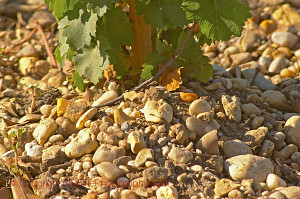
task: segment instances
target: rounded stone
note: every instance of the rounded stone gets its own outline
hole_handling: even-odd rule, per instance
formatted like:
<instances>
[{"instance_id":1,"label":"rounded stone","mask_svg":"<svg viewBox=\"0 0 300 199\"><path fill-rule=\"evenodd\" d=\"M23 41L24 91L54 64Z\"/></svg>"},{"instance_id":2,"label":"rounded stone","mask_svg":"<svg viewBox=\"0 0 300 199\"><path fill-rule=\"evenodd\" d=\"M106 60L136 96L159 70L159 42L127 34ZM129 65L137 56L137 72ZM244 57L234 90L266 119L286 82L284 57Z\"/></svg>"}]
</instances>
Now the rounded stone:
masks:
<instances>
[{"instance_id":1,"label":"rounded stone","mask_svg":"<svg viewBox=\"0 0 300 199\"><path fill-rule=\"evenodd\" d=\"M223 149L225 156L228 158L240 155L252 154L252 150L243 142L240 140L236 139L234 140L226 141L224 144Z\"/></svg>"},{"instance_id":2,"label":"rounded stone","mask_svg":"<svg viewBox=\"0 0 300 199\"><path fill-rule=\"evenodd\" d=\"M193 101L190 106L189 109L189 113L191 116L195 116L199 114L200 113L206 112L210 112L211 110L211 106L206 100L202 99L198 99L198 100Z\"/></svg>"},{"instance_id":3,"label":"rounded stone","mask_svg":"<svg viewBox=\"0 0 300 199\"><path fill-rule=\"evenodd\" d=\"M280 187L284 187L286 186L286 182L278 176L274 174L268 174L266 181L267 186L269 190L274 190L276 188Z\"/></svg>"},{"instance_id":4,"label":"rounded stone","mask_svg":"<svg viewBox=\"0 0 300 199\"><path fill-rule=\"evenodd\" d=\"M230 176L233 180L252 179L255 181L264 182L267 176L267 175L274 172L274 168L273 164L270 159L250 154L246 154L248 155L241 155L233 157L228 159L224 162L224 166L225 170Z\"/></svg>"}]
</instances>

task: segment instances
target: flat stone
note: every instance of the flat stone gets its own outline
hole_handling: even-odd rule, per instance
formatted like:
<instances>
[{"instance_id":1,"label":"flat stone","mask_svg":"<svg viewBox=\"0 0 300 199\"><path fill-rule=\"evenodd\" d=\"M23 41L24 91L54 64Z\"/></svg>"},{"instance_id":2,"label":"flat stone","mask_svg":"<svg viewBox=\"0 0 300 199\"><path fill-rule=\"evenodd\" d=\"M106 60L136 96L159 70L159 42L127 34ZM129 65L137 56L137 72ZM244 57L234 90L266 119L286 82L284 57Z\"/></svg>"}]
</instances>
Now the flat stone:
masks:
<instances>
[{"instance_id":1,"label":"flat stone","mask_svg":"<svg viewBox=\"0 0 300 199\"><path fill-rule=\"evenodd\" d=\"M234 140L230 140L225 142L223 148L224 153L227 158L228 158L240 155L252 154L252 150L243 142L240 140L236 139Z\"/></svg>"},{"instance_id":2,"label":"flat stone","mask_svg":"<svg viewBox=\"0 0 300 199\"><path fill-rule=\"evenodd\" d=\"M49 198L53 195L57 193L59 190L59 183L53 178L52 178L50 173L49 172L43 173L38 177L40 178L32 183L35 184L36 182L37 193L40 197L45 198ZM45 185L43 186L38 186L40 185Z\"/></svg>"},{"instance_id":3,"label":"flat stone","mask_svg":"<svg viewBox=\"0 0 300 199\"><path fill-rule=\"evenodd\" d=\"M56 122L52 119L51 118L47 118L42 120L41 121L37 126L34 131L32 135L36 139L39 144L43 146L46 141L47 141L50 136L54 135L55 131L57 130L57 126Z\"/></svg>"},{"instance_id":4,"label":"flat stone","mask_svg":"<svg viewBox=\"0 0 300 199\"><path fill-rule=\"evenodd\" d=\"M18 123L22 124L20 123L31 122L39 122L41 119L42 115L38 114L26 114L25 116L21 118L18 122Z\"/></svg>"},{"instance_id":5,"label":"flat stone","mask_svg":"<svg viewBox=\"0 0 300 199\"><path fill-rule=\"evenodd\" d=\"M275 90L277 87L272 82L268 80L260 73L258 73L255 79L254 84L256 86L263 91L270 90ZM255 69L246 69L242 71L242 73L243 77L249 81L249 82L252 81L253 77L255 73Z\"/></svg>"},{"instance_id":6,"label":"flat stone","mask_svg":"<svg viewBox=\"0 0 300 199\"><path fill-rule=\"evenodd\" d=\"M103 148L99 147L96 151L93 156L93 161L95 165L99 164L103 162L112 162L117 159L123 156L125 156L126 152L124 148L122 147L113 146L109 148Z\"/></svg>"},{"instance_id":7,"label":"flat stone","mask_svg":"<svg viewBox=\"0 0 300 199\"><path fill-rule=\"evenodd\" d=\"M248 80L240 78L233 78L231 79L232 83L232 88L236 90L243 90L250 87L250 84Z\"/></svg>"},{"instance_id":8,"label":"flat stone","mask_svg":"<svg viewBox=\"0 0 300 199\"><path fill-rule=\"evenodd\" d=\"M182 149L177 147L173 147L169 153L168 152L168 157L175 162L179 164L185 164L190 161L192 160L193 156L191 152L185 149Z\"/></svg>"},{"instance_id":9,"label":"flat stone","mask_svg":"<svg viewBox=\"0 0 300 199\"><path fill-rule=\"evenodd\" d=\"M247 52L240 52L242 53L238 53L230 55L230 56L232 59L234 64L238 65L246 63L250 61L251 61L252 58L251 53Z\"/></svg>"},{"instance_id":10,"label":"flat stone","mask_svg":"<svg viewBox=\"0 0 300 199\"><path fill-rule=\"evenodd\" d=\"M269 105L273 106L275 105L286 104L287 100L285 96L280 92L278 91L268 90L264 92L261 96L261 98L262 98L265 103L266 101Z\"/></svg>"},{"instance_id":11,"label":"flat stone","mask_svg":"<svg viewBox=\"0 0 300 199\"><path fill-rule=\"evenodd\" d=\"M242 112L248 116L252 114L256 115L260 115L261 111L257 106L252 103L247 103L249 104L243 104L241 107Z\"/></svg>"},{"instance_id":12,"label":"flat stone","mask_svg":"<svg viewBox=\"0 0 300 199\"><path fill-rule=\"evenodd\" d=\"M72 103L67 107L66 111L63 116L70 119L75 125L80 118L86 111L88 107L87 103L82 101L80 102Z\"/></svg>"},{"instance_id":13,"label":"flat stone","mask_svg":"<svg viewBox=\"0 0 300 199\"><path fill-rule=\"evenodd\" d=\"M224 166L225 170L230 176L233 180L252 179L256 181L262 182L266 180L267 175L274 172L274 168L273 164L270 159L250 154L246 154L248 155L241 155L232 157L228 159L224 162Z\"/></svg>"},{"instance_id":14,"label":"flat stone","mask_svg":"<svg viewBox=\"0 0 300 199\"><path fill-rule=\"evenodd\" d=\"M96 169L100 176L101 176L110 181L111 181L115 182L117 179L125 174L124 171L117 166L110 162L102 162L96 166Z\"/></svg>"},{"instance_id":15,"label":"flat stone","mask_svg":"<svg viewBox=\"0 0 300 199\"><path fill-rule=\"evenodd\" d=\"M283 194L284 194L286 198L291 199L298 198L300 195L300 187L296 186L291 186L284 188L278 190Z\"/></svg>"},{"instance_id":16,"label":"flat stone","mask_svg":"<svg viewBox=\"0 0 300 199\"><path fill-rule=\"evenodd\" d=\"M155 166L144 170L143 173L143 177L147 179L152 182L159 182L164 180L168 178L168 170L166 168L162 167L159 167Z\"/></svg>"},{"instance_id":17,"label":"flat stone","mask_svg":"<svg viewBox=\"0 0 300 199\"><path fill-rule=\"evenodd\" d=\"M267 132L268 132L268 128L266 127L259 127L258 129L254 130L247 131L243 137L243 142L247 144L248 146L253 147L262 143L263 142Z\"/></svg>"}]
</instances>

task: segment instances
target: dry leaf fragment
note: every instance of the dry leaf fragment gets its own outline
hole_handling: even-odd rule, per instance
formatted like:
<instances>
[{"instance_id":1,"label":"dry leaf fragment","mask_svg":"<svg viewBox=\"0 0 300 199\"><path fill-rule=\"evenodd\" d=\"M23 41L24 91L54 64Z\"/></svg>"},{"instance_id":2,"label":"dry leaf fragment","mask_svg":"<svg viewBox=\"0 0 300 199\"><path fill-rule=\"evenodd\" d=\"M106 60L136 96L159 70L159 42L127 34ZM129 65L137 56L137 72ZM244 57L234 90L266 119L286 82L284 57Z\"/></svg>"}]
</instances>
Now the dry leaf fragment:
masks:
<instances>
[{"instance_id":1,"label":"dry leaf fragment","mask_svg":"<svg viewBox=\"0 0 300 199\"><path fill-rule=\"evenodd\" d=\"M159 84L163 86L169 91L173 91L179 88L182 83L181 74L181 69L184 67L177 68L171 67L171 66L167 68L161 76L159 80ZM163 66L160 66L160 70L162 67Z\"/></svg>"},{"instance_id":2,"label":"dry leaf fragment","mask_svg":"<svg viewBox=\"0 0 300 199\"><path fill-rule=\"evenodd\" d=\"M192 102L197 99L198 99L198 96L196 94L192 93L182 93L180 96L181 101L184 102Z\"/></svg>"}]
</instances>

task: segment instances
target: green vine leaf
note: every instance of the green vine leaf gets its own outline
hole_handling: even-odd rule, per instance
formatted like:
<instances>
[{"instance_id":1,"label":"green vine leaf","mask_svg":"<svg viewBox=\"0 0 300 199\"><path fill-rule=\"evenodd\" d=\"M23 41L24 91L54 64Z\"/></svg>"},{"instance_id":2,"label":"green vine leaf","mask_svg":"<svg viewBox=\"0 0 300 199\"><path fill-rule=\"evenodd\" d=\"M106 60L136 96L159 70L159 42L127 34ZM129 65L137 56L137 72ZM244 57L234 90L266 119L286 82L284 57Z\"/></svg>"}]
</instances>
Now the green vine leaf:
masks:
<instances>
[{"instance_id":1,"label":"green vine leaf","mask_svg":"<svg viewBox=\"0 0 300 199\"><path fill-rule=\"evenodd\" d=\"M95 45L97 46L86 48L84 48L82 53L75 55L72 61L75 63L75 68L76 68L79 75L83 75L88 78L89 78L92 83L96 84L99 82L99 78L103 77L103 70L107 69L108 64L108 60L104 60L100 53L99 45Z\"/></svg>"},{"instance_id":2,"label":"green vine leaf","mask_svg":"<svg viewBox=\"0 0 300 199\"><path fill-rule=\"evenodd\" d=\"M80 14L78 19L76 19L69 21L69 26L63 30L63 36L67 38L67 42L70 46L72 48L76 50L78 50L82 49L85 45L89 45L91 43L92 37L90 36L96 36L96 23L98 19L98 15L95 13L88 13L83 10L79 10Z\"/></svg>"},{"instance_id":3,"label":"green vine leaf","mask_svg":"<svg viewBox=\"0 0 300 199\"><path fill-rule=\"evenodd\" d=\"M227 40L233 35L240 36L242 31L242 27L247 19L251 17L248 7L242 4L240 4L238 0L183 0L183 7L186 12L188 21L189 20L197 21L201 27L201 31L210 39L214 41L217 40Z\"/></svg>"},{"instance_id":4,"label":"green vine leaf","mask_svg":"<svg viewBox=\"0 0 300 199\"><path fill-rule=\"evenodd\" d=\"M61 19L66 11L71 10L73 9L75 4L78 1L76 0L44 0L46 1L44 2L49 4L49 10L54 10L54 15L57 19Z\"/></svg>"},{"instance_id":5,"label":"green vine leaf","mask_svg":"<svg viewBox=\"0 0 300 199\"><path fill-rule=\"evenodd\" d=\"M72 76L72 80L74 83L75 87L76 87L81 91L85 90L84 89L84 81L82 75L81 77L77 71L75 71Z\"/></svg>"},{"instance_id":6,"label":"green vine leaf","mask_svg":"<svg viewBox=\"0 0 300 199\"><path fill-rule=\"evenodd\" d=\"M136 5L137 15L144 15L145 20L148 24L150 23L156 27L162 29L181 27L188 24L188 22L186 18L185 13L181 7L182 0L137 0Z\"/></svg>"}]
</instances>

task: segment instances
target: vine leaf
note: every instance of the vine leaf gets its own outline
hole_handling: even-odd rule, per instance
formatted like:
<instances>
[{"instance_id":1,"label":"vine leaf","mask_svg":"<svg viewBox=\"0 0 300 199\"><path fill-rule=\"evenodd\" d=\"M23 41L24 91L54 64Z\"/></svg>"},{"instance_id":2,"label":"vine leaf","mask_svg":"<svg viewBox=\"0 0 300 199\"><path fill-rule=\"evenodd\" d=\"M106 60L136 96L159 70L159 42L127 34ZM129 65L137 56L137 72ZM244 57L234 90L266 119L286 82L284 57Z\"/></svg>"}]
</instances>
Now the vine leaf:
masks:
<instances>
[{"instance_id":1,"label":"vine leaf","mask_svg":"<svg viewBox=\"0 0 300 199\"><path fill-rule=\"evenodd\" d=\"M94 46L96 47L84 48L82 53L80 54L75 55L73 59L72 60L75 64L75 66L79 74L79 75L83 75L90 79L92 83L96 84L99 82L99 78L103 77L103 70L107 69L108 64L108 60L101 56L99 47L98 45Z\"/></svg>"},{"instance_id":2,"label":"vine leaf","mask_svg":"<svg viewBox=\"0 0 300 199\"><path fill-rule=\"evenodd\" d=\"M145 0L136 0L136 6L137 14L140 15L144 15L145 20L148 24L150 23L156 27L162 29L181 27L188 24L188 22L186 19L185 13L183 9L181 7L182 0L151 0L153 1Z\"/></svg>"},{"instance_id":3,"label":"vine leaf","mask_svg":"<svg viewBox=\"0 0 300 199\"><path fill-rule=\"evenodd\" d=\"M75 87L76 87L81 91L85 90L84 89L84 82L82 76L81 77L77 71L75 71L72 76L72 80L74 83Z\"/></svg>"},{"instance_id":4,"label":"vine leaf","mask_svg":"<svg viewBox=\"0 0 300 199\"><path fill-rule=\"evenodd\" d=\"M108 40L110 44L111 49L120 49L121 45L126 45L130 46L133 41L133 32L131 28L132 25L127 17L125 12L122 11L122 7L118 6L111 9L112 10L107 10L106 14L102 17L101 18L97 24L97 33L98 33L97 37L106 37Z\"/></svg>"},{"instance_id":5,"label":"vine leaf","mask_svg":"<svg viewBox=\"0 0 300 199\"><path fill-rule=\"evenodd\" d=\"M96 34L96 23L98 19L98 17L96 13L92 13L90 14L86 12L85 13L82 9L78 12L80 13L80 18L69 21L69 26L63 30L63 36L67 37L67 42L70 46L72 48L76 50L78 50L82 49L85 45L89 45L91 42L92 37L90 36L95 36Z\"/></svg>"},{"instance_id":6,"label":"vine leaf","mask_svg":"<svg viewBox=\"0 0 300 199\"><path fill-rule=\"evenodd\" d=\"M183 7L186 12L188 20L193 20L198 22L201 28L201 31L210 39L214 41L217 40L228 40L233 35L240 36L242 31L242 27L247 19L251 17L249 9L246 5L240 4L238 0L183 0Z\"/></svg>"},{"instance_id":7,"label":"vine leaf","mask_svg":"<svg viewBox=\"0 0 300 199\"><path fill-rule=\"evenodd\" d=\"M49 4L49 10L53 10L54 11L54 15L57 19L61 19L64 15L65 12L69 10L73 10L75 3L76 5L77 0L44 0L46 1L44 2Z\"/></svg>"},{"instance_id":8,"label":"vine leaf","mask_svg":"<svg viewBox=\"0 0 300 199\"><path fill-rule=\"evenodd\" d=\"M173 91L179 88L182 83L181 74L181 69L184 67L177 68L171 67L171 66L167 68L161 76L159 80L159 84L163 86L169 91ZM162 68L160 65L160 69Z\"/></svg>"}]
</instances>

